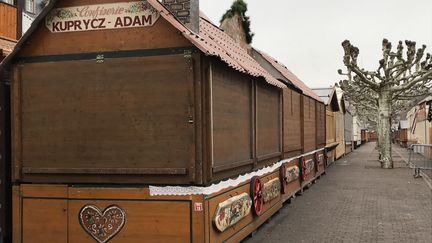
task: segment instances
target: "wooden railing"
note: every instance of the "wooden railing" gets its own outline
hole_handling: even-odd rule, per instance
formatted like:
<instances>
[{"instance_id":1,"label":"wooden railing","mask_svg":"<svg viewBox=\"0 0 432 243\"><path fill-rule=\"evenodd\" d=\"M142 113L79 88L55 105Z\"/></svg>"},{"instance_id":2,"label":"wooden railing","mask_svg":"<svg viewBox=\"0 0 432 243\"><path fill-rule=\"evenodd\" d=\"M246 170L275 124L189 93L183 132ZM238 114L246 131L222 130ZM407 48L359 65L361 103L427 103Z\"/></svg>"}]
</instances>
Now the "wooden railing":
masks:
<instances>
[{"instance_id":1,"label":"wooden railing","mask_svg":"<svg viewBox=\"0 0 432 243\"><path fill-rule=\"evenodd\" d=\"M2 37L15 40L17 36L17 9L16 7L3 2L0 2L0 37Z\"/></svg>"}]
</instances>

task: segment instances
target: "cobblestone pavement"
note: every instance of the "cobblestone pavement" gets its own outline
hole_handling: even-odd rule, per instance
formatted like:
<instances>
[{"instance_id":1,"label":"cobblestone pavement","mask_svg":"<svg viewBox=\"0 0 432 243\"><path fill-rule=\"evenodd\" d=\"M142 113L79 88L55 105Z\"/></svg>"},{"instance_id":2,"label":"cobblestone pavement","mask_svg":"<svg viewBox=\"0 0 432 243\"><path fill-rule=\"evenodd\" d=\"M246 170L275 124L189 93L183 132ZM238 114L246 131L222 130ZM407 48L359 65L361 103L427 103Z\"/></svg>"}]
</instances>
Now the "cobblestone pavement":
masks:
<instances>
[{"instance_id":1,"label":"cobblestone pavement","mask_svg":"<svg viewBox=\"0 0 432 243\"><path fill-rule=\"evenodd\" d=\"M378 154L374 148L376 143L369 143L337 161L329 168L324 176L301 196L294 199L291 203L286 205L256 232L254 236L246 239L243 243L288 242L412 242L432 243L432 192L423 180L413 178L412 170L406 167L405 163L401 160L396 159L395 170L382 170L377 160Z\"/></svg>"}]
</instances>

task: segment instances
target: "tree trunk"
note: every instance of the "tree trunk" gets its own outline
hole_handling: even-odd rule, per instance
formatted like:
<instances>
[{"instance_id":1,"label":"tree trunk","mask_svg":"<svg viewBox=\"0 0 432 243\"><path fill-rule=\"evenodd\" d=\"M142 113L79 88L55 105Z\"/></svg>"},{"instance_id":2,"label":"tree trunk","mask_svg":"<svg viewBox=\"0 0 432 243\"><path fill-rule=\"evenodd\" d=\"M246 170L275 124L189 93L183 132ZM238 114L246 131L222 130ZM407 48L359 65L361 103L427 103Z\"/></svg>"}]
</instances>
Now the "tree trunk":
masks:
<instances>
[{"instance_id":1,"label":"tree trunk","mask_svg":"<svg viewBox=\"0 0 432 243\"><path fill-rule=\"evenodd\" d=\"M392 154L391 147L391 119L392 99L391 101L392 96L390 91L388 88L384 87L380 94L379 99L379 105L378 109L379 113L378 126L378 140L380 157L381 167L384 168L389 169L393 168Z\"/></svg>"}]
</instances>

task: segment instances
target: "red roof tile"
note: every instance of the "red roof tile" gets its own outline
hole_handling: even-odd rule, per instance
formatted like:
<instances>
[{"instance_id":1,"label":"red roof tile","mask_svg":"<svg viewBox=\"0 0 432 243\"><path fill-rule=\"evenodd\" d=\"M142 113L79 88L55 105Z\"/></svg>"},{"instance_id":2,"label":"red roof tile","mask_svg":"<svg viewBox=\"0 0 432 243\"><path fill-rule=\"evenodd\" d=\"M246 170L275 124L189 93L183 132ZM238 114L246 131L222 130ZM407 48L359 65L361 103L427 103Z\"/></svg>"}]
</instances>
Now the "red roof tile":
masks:
<instances>
[{"instance_id":1,"label":"red roof tile","mask_svg":"<svg viewBox=\"0 0 432 243\"><path fill-rule=\"evenodd\" d=\"M188 40L204 53L210 56L214 56L218 57L232 68L236 70L250 75L256 77L262 77L270 84L282 88L286 88L286 85L274 78L249 55L246 50L241 47L229 36L216 26L211 23L205 15L201 14L200 25L200 33L196 34L190 30L174 17L171 12L164 7L161 3L156 0L147 0L154 8L160 12L162 17L172 24L175 28L179 30L183 35Z\"/></svg>"}]
</instances>

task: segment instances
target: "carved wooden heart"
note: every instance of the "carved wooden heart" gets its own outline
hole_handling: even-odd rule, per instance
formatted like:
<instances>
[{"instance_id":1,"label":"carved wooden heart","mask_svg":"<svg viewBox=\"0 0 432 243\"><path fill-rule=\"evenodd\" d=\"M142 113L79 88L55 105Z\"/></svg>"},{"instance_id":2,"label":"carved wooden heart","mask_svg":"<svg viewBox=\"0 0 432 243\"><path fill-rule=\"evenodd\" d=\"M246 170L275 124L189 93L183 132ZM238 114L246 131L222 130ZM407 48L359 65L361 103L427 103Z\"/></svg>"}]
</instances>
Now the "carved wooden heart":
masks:
<instances>
[{"instance_id":1,"label":"carved wooden heart","mask_svg":"<svg viewBox=\"0 0 432 243\"><path fill-rule=\"evenodd\" d=\"M108 207L102 212L97 206L93 205L85 205L81 210L79 214L79 221L84 230L98 242L101 243L106 243L116 235L122 229L125 224L126 220L126 214L124 210L118 206L114 205Z\"/></svg>"}]
</instances>

